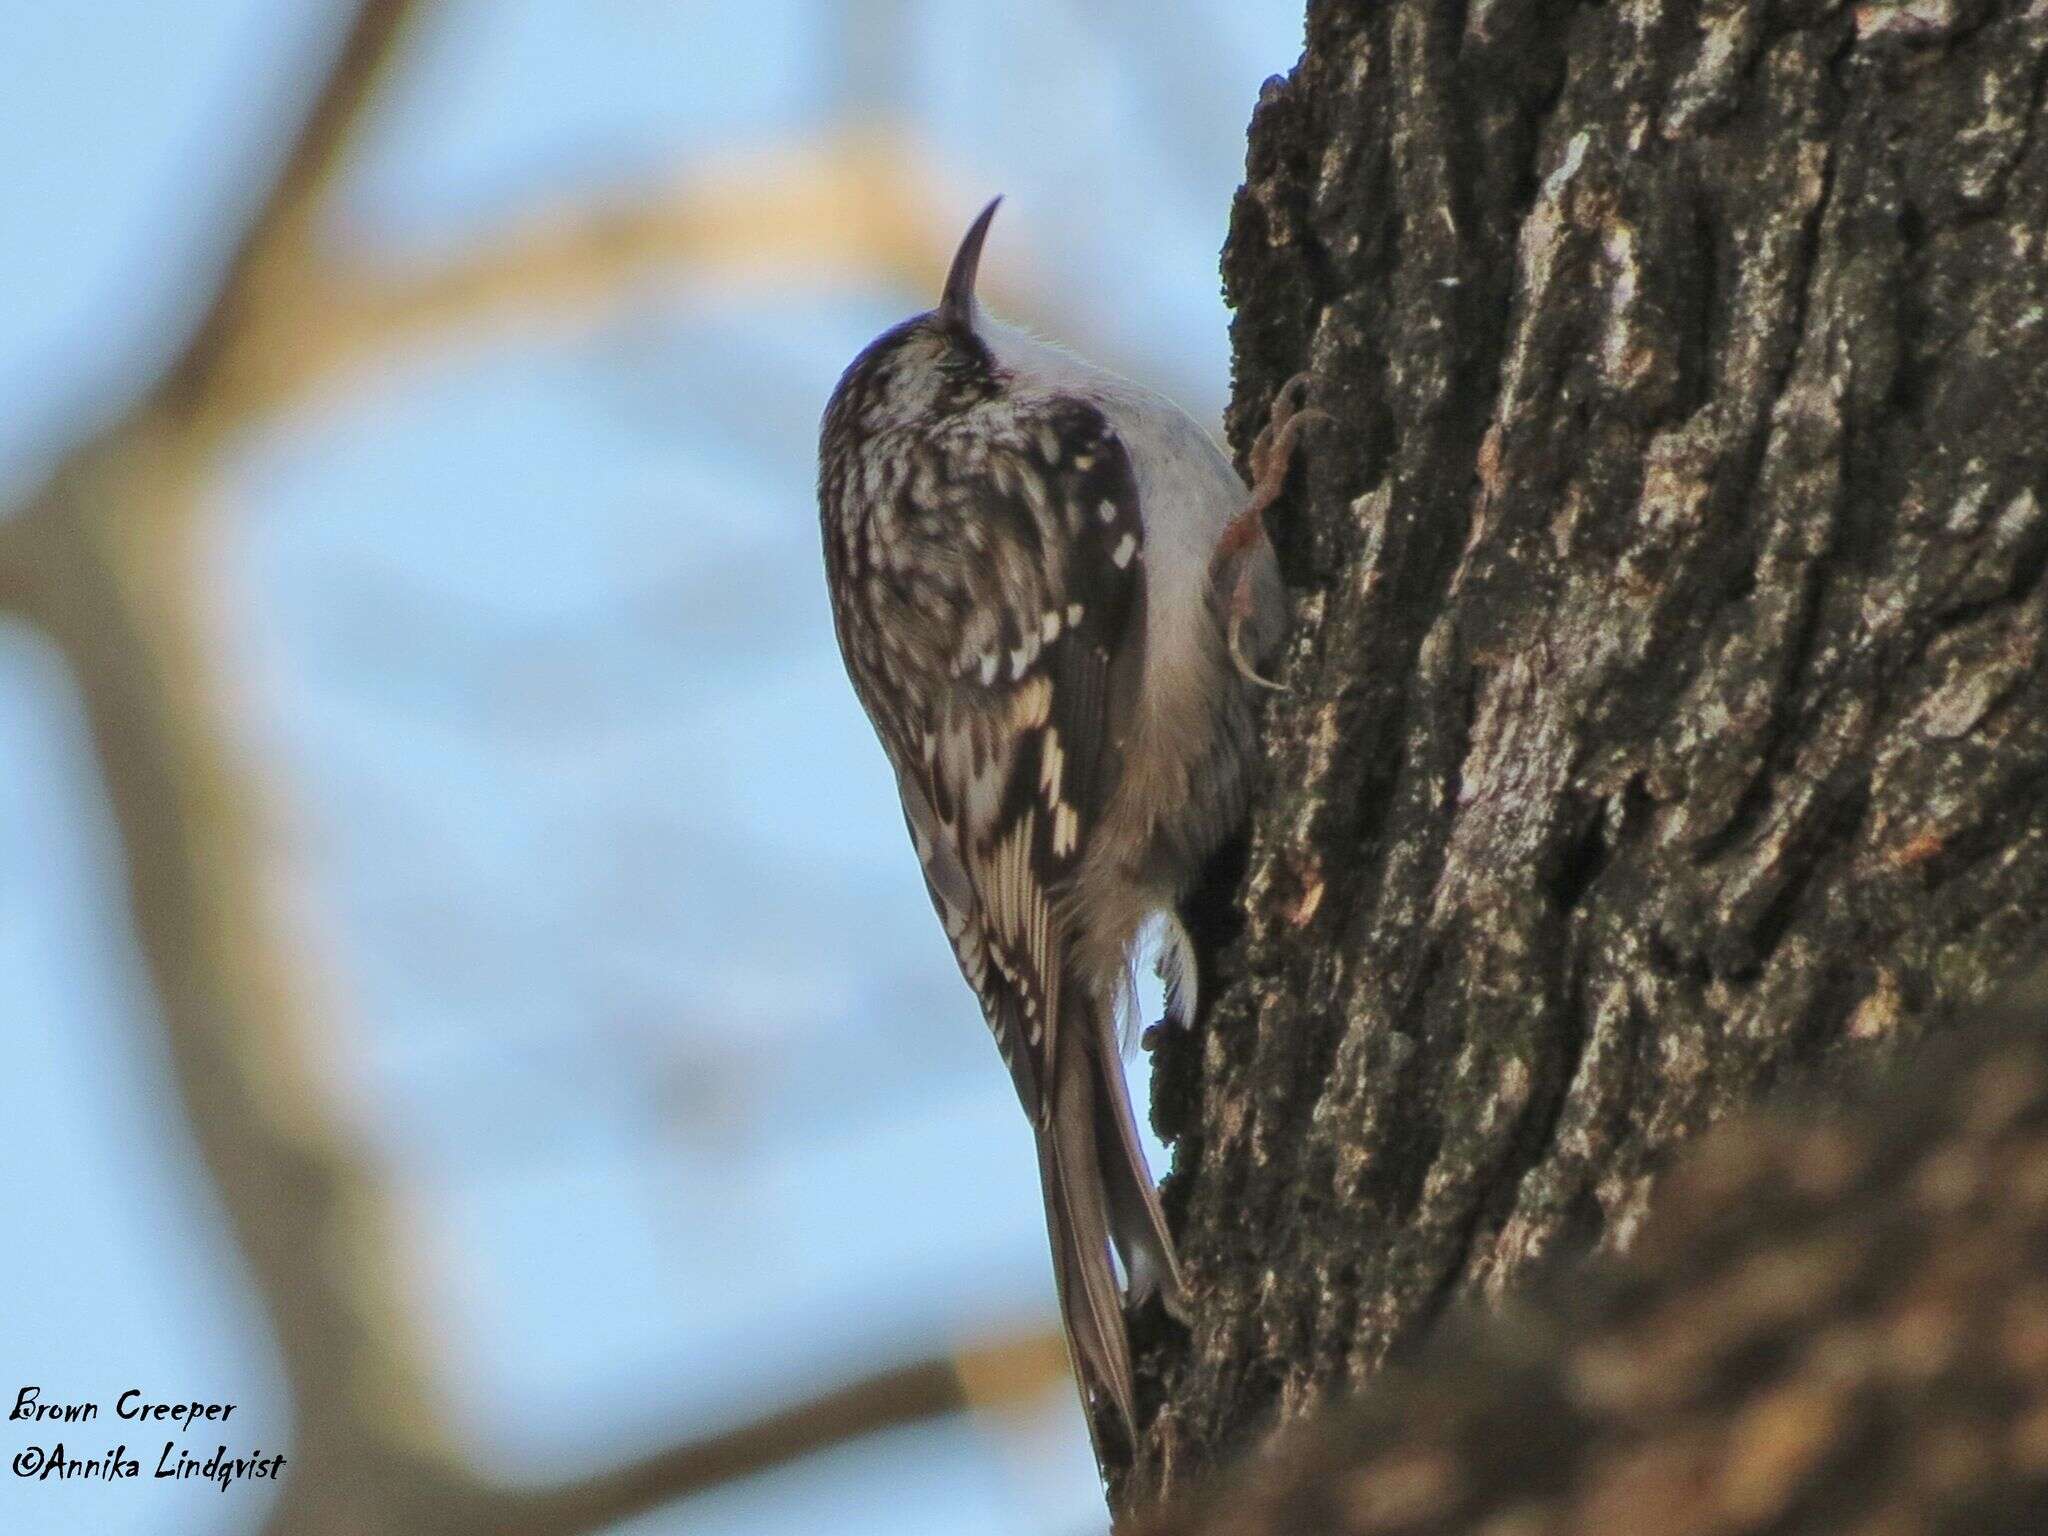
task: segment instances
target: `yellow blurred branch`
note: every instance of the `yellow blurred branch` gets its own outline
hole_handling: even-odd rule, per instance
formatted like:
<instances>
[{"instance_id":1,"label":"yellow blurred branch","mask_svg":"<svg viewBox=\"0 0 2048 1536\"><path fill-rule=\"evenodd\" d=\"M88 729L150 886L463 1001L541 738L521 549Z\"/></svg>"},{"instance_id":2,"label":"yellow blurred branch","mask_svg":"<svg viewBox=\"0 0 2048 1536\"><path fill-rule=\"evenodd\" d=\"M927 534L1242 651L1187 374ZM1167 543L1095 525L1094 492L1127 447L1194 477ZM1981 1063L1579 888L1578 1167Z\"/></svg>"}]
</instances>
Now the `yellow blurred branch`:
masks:
<instances>
[{"instance_id":1,"label":"yellow blurred branch","mask_svg":"<svg viewBox=\"0 0 2048 1536\"><path fill-rule=\"evenodd\" d=\"M1010 1408L1029 1404L1067 1376L1064 1341L1057 1334L1034 1334L967 1347L950 1359L935 1359L891 1369L751 1423L559 1488L501 1495L477 1529L505 1536L568 1536L597 1529L696 1492L779 1466L820 1450L967 1408Z\"/></svg>"},{"instance_id":2,"label":"yellow blurred branch","mask_svg":"<svg viewBox=\"0 0 2048 1536\"><path fill-rule=\"evenodd\" d=\"M34 591L35 579L31 542L25 528L38 503L32 502L27 507L0 514L0 613L20 613L25 609Z\"/></svg>"},{"instance_id":3,"label":"yellow blurred branch","mask_svg":"<svg viewBox=\"0 0 2048 1536\"><path fill-rule=\"evenodd\" d=\"M323 198L395 56L397 40L420 9L419 0L360 0L259 210L231 256L209 306L160 386L169 399L202 402L216 383L216 373L240 344L251 313L273 305L300 286L313 259L313 230Z\"/></svg>"},{"instance_id":4,"label":"yellow blurred branch","mask_svg":"<svg viewBox=\"0 0 2048 1536\"><path fill-rule=\"evenodd\" d=\"M578 324L641 284L682 274L809 281L836 272L871 283L878 275L935 290L945 261L938 221L922 193L915 155L893 134L874 131L736 159L664 187L524 212L445 257L402 264L343 258L304 265L294 286L277 288L240 333L229 371L238 415L272 411L387 354L479 324Z\"/></svg>"},{"instance_id":5,"label":"yellow blurred branch","mask_svg":"<svg viewBox=\"0 0 2048 1536\"><path fill-rule=\"evenodd\" d=\"M835 131L815 142L731 156L665 184L530 209L476 235L450 254L404 262L346 255L308 263L249 318L224 376L233 414L244 417L279 412L363 373L384 357L490 327L561 330L586 325L641 289L686 278L739 283L766 304L778 286L794 292L838 279L852 286L894 283L910 305L936 296L963 220L962 209L941 209L928 190L938 182L916 145L886 128ZM995 283L988 292L993 307L1025 320L1048 322L1025 291Z\"/></svg>"},{"instance_id":6,"label":"yellow blurred branch","mask_svg":"<svg viewBox=\"0 0 2048 1536\"><path fill-rule=\"evenodd\" d=\"M924 190L931 184L913 147L892 133L873 129L779 150L723 159L708 170L607 202L538 209L485 236L443 265L416 271L344 274L338 286L354 328L397 343L490 313L532 308L575 312L652 277L696 276L807 283L836 275L860 282L894 278L915 289L937 288L946 258L936 212Z\"/></svg>"}]
</instances>

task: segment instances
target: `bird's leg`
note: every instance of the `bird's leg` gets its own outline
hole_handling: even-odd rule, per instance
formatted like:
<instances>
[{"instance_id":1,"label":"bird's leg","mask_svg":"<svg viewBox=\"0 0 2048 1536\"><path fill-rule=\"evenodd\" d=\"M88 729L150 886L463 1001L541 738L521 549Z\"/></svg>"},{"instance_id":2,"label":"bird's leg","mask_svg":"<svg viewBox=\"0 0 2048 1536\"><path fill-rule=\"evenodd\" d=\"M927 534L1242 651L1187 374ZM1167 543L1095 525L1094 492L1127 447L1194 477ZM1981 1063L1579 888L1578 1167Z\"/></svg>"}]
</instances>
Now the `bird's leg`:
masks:
<instances>
[{"instance_id":1,"label":"bird's leg","mask_svg":"<svg viewBox=\"0 0 2048 1536\"><path fill-rule=\"evenodd\" d=\"M1307 423L1329 419L1326 412L1303 405L1312 374L1302 371L1285 382L1274 397L1267 424L1257 436L1249 455L1253 478L1247 502L1221 533L1212 556L1212 579L1235 567L1226 609L1228 650L1234 666L1246 680L1277 691L1282 687L1259 675L1242 652L1240 633L1253 608L1253 562L1246 557L1266 535L1263 516L1284 489L1301 430Z\"/></svg>"}]
</instances>

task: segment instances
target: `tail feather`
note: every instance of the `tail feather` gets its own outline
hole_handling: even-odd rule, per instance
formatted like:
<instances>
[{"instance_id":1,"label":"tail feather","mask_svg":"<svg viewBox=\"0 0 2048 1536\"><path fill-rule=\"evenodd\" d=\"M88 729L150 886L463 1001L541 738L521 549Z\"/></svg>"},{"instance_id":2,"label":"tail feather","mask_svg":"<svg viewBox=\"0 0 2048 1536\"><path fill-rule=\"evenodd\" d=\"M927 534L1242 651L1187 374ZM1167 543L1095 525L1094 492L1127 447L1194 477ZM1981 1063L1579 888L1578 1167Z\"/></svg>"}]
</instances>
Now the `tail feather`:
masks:
<instances>
[{"instance_id":1,"label":"tail feather","mask_svg":"<svg viewBox=\"0 0 2048 1536\"><path fill-rule=\"evenodd\" d=\"M1122 1260L1134 1301L1157 1293L1171 1315L1186 1322L1188 1314L1176 1251L1145 1161L1120 1060L1114 1053L1094 1052L1100 1080L1095 1098L1095 1135L1113 1241Z\"/></svg>"},{"instance_id":2,"label":"tail feather","mask_svg":"<svg viewBox=\"0 0 2048 1536\"><path fill-rule=\"evenodd\" d=\"M1127 1434L1135 1435L1135 1413L1128 1336L1111 1257L1111 1231L1099 1161L1093 1074L1085 1071L1063 1074L1049 1121L1039 1130L1038 1149L1056 1283L1072 1365L1084 1396L1093 1405L1106 1398L1116 1409Z\"/></svg>"},{"instance_id":3,"label":"tail feather","mask_svg":"<svg viewBox=\"0 0 2048 1536\"><path fill-rule=\"evenodd\" d=\"M1063 1021L1061 1059L1054 1075L1050 1117L1038 1133L1038 1151L1058 1293L1073 1367L1085 1399L1093 1406L1112 1405L1133 1445L1137 1426L1127 1323L1111 1250L1121 1257L1134 1299L1158 1293L1173 1316L1187 1318L1184 1290L1174 1247L1144 1160L1110 1014L1076 1009Z\"/></svg>"}]
</instances>

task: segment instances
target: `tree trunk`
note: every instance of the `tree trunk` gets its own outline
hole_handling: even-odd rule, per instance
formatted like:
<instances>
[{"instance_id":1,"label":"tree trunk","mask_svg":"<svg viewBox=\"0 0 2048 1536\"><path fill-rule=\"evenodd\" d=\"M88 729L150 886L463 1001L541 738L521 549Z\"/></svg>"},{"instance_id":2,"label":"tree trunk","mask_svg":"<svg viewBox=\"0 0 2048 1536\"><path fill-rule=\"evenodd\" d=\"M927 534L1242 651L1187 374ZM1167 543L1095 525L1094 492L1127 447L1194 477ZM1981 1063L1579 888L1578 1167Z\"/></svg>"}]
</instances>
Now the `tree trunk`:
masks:
<instances>
[{"instance_id":1,"label":"tree trunk","mask_svg":"<svg viewBox=\"0 0 2048 1536\"><path fill-rule=\"evenodd\" d=\"M1302 65L1263 95L1224 261L1239 363L1233 437L1247 443L1281 381L1305 368L1327 423L1306 429L1293 489L1272 520L1298 613L1241 876L1215 878L1192 912L1217 974L1202 1030L1161 1044L1154 1116L1177 1147L1168 1194L1198 1308L1191 1332L1157 1321L1139 1341L1151 1422L1115 1501L1131 1508L1364 1379L1462 1295L1496 1296L1550 1257L1629 1246L1654 1176L1677 1145L1773 1084L1896 1052L1990 990L2042 938L2048 878L2048 0L1565 5L1393 1L1314 7Z\"/></svg>"},{"instance_id":2,"label":"tree trunk","mask_svg":"<svg viewBox=\"0 0 2048 1536\"><path fill-rule=\"evenodd\" d=\"M1243 1475L1150 1514L1142 1536L2038 1536L2048 1528L2048 1022L2047 972L2031 1000L1926 1054L1888 1090L1841 1105L1783 1105L1724 1123L1662 1179L1642 1235L1626 1263L1602 1274L1574 1273L1469 1326L1439 1328L1416 1359L1388 1371L1348 1406L1299 1427Z\"/></svg>"}]
</instances>

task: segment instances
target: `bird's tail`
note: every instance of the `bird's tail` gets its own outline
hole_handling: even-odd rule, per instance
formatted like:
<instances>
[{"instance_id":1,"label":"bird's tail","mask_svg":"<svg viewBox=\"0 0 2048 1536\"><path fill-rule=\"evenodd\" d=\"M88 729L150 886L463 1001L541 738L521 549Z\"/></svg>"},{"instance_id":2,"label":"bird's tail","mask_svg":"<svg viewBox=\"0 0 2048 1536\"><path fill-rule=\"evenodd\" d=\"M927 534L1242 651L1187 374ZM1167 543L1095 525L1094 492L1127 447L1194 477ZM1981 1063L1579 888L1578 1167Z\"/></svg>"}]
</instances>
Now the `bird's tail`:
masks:
<instances>
[{"instance_id":1,"label":"bird's tail","mask_svg":"<svg viewBox=\"0 0 2048 1536\"><path fill-rule=\"evenodd\" d=\"M1098 1089L1093 1103L1095 1136L1101 1168L1111 1236L1124 1267L1132 1299L1139 1302L1157 1293L1170 1314L1184 1322L1188 1320L1183 1284L1176 1252L1140 1143L1120 1054L1115 1050L1113 1036L1106 1031L1092 1054Z\"/></svg>"},{"instance_id":2,"label":"bird's tail","mask_svg":"<svg viewBox=\"0 0 2048 1536\"><path fill-rule=\"evenodd\" d=\"M1050 1117L1038 1134L1038 1151L1056 1282L1072 1363L1094 1426L1094 1408L1113 1406L1132 1445L1136 1427L1130 1348L1123 1305L1111 1256L1112 1244L1123 1262L1135 1300L1157 1292L1176 1316L1185 1317L1181 1278L1173 1246L1144 1161L1110 1019L1070 1017L1061 1045L1061 1064Z\"/></svg>"}]
</instances>

